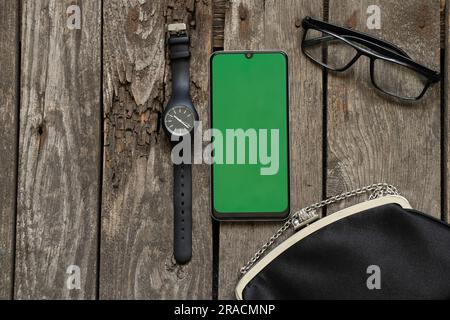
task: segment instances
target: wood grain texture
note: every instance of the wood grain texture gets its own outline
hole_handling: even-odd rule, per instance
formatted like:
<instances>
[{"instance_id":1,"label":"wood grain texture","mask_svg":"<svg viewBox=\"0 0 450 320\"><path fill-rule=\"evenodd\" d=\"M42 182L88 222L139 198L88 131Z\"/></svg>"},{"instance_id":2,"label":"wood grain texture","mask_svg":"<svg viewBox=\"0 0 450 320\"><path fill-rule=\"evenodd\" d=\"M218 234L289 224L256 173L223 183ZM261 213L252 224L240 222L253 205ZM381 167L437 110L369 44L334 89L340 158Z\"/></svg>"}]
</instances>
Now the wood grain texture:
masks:
<instances>
[{"instance_id":1,"label":"wood grain texture","mask_svg":"<svg viewBox=\"0 0 450 320\"><path fill-rule=\"evenodd\" d=\"M328 133L327 194L331 195L376 182L387 182L398 186L402 194L409 199L413 207L438 217L441 215L441 185L440 140L441 130L440 120L439 85L435 85L419 103L406 103L378 94L370 82L368 59L362 57L351 69L342 74L329 73L328 82ZM369 33L396 44L408 52L411 57L435 70L439 70L439 49L440 45L439 0L382 1L330 0L330 22L349 27ZM366 24L368 15L366 12L369 5L378 5L381 10L381 30L369 30ZM389 81L387 69L379 68L383 81Z\"/></svg>"},{"instance_id":2,"label":"wood grain texture","mask_svg":"<svg viewBox=\"0 0 450 320\"><path fill-rule=\"evenodd\" d=\"M322 125L323 121L322 110L322 72L316 69L302 54L300 49L301 35L301 21L305 15L309 15L321 18L323 9L320 1L296 1L292 0L274 1L261 1L257 0L247 1L232 0L226 13L225 24L225 49L275 49L285 51L289 57L290 75L290 147L291 210L297 210L306 205L321 200L322 194ZM240 267L247 261L274 232L281 224L276 222L266 223L258 222L256 223L222 223L220 230L219 279L219 298L226 299L234 299L234 289L238 279Z\"/></svg>"},{"instance_id":3,"label":"wood grain texture","mask_svg":"<svg viewBox=\"0 0 450 320\"><path fill-rule=\"evenodd\" d=\"M25 0L22 4L22 68L19 157L19 175L15 299L94 299L96 289L97 235L99 179L100 131L100 50L101 16L100 2L95 0L74 1L46 0L35 1ZM82 30L68 30L66 9L71 4L78 4L82 11ZM71 265L79 265L81 273L81 290L68 290L66 269Z\"/></svg>"},{"instance_id":4,"label":"wood grain texture","mask_svg":"<svg viewBox=\"0 0 450 320\"><path fill-rule=\"evenodd\" d=\"M443 144L446 149L444 152L444 159L447 161L444 164L445 185L443 186L446 198L444 202L446 206L444 219L445 217L449 223L450 221L450 149L450 140L449 136L450 128L450 114L449 110L450 106L450 1L446 0L444 8L445 9L444 26L445 33L444 40L445 45L444 72L444 104L443 108L444 114L444 129L443 136L444 142Z\"/></svg>"},{"instance_id":5,"label":"wood grain texture","mask_svg":"<svg viewBox=\"0 0 450 320\"><path fill-rule=\"evenodd\" d=\"M229 2L226 0L213 0L213 48L223 48L224 44L224 33L225 17L225 13Z\"/></svg>"},{"instance_id":6,"label":"wood grain texture","mask_svg":"<svg viewBox=\"0 0 450 320\"><path fill-rule=\"evenodd\" d=\"M16 1L1 1L0 6L0 63L1 67L0 80L0 271L0 299L12 299L13 271L14 223L15 223L16 183L17 131L17 127L18 90L17 86L18 74L17 70L19 49L17 40L18 34L18 5Z\"/></svg>"},{"instance_id":7,"label":"wood grain texture","mask_svg":"<svg viewBox=\"0 0 450 320\"><path fill-rule=\"evenodd\" d=\"M212 295L212 246L211 223L209 214L208 171L206 166L193 166L193 259L186 265L177 265L173 258L173 211L172 190L173 180L169 141L159 124L161 113L170 93L170 70L165 43L165 24L177 21L188 23L191 39L191 94L202 120L207 119L208 57L212 50L212 1L181 1L165 0L124 2L120 0L104 2L104 88L105 134L103 196L101 252L100 299L210 299Z\"/></svg>"},{"instance_id":8,"label":"wood grain texture","mask_svg":"<svg viewBox=\"0 0 450 320\"><path fill-rule=\"evenodd\" d=\"M446 27L447 23L446 18L446 0L440 0L440 45L441 49L445 49L446 45Z\"/></svg>"}]
</instances>

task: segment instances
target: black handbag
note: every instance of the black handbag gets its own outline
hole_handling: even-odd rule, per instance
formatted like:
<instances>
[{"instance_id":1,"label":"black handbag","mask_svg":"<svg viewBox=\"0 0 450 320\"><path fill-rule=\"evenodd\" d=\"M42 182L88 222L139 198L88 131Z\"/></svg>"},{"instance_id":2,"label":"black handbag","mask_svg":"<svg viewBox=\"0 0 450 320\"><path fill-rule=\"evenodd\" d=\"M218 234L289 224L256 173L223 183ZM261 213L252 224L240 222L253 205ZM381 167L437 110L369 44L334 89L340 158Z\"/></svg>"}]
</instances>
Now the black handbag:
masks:
<instances>
[{"instance_id":1,"label":"black handbag","mask_svg":"<svg viewBox=\"0 0 450 320\"><path fill-rule=\"evenodd\" d=\"M301 210L293 215L248 263L240 270L243 274L236 288L236 298L245 300L292 299L450 299L450 226L430 216L412 209L407 200L399 194L396 188L387 184L374 184L323 201ZM344 209L320 219L314 211L329 204L365 193L372 193L368 201ZM296 230L294 234L263 257L267 249L289 228Z\"/></svg>"}]
</instances>

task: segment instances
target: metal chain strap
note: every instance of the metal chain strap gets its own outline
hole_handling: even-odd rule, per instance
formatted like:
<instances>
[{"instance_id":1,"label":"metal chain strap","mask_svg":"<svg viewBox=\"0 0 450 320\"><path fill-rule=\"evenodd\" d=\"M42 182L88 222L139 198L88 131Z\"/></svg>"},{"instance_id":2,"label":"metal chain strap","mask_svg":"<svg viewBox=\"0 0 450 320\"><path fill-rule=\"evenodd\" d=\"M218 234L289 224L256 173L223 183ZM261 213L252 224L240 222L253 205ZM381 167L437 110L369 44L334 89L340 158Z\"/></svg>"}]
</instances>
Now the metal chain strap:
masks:
<instances>
[{"instance_id":1,"label":"metal chain strap","mask_svg":"<svg viewBox=\"0 0 450 320\"><path fill-rule=\"evenodd\" d=\"M279 228L275 234L271 236L269 240L265 243L247 263L247 264L240 269L241 274L245 274L275 242L286 231L290 228L301 213L309 213L337 202L368 193L370 192L369 199L370 200L387 195L399 195L398 189L394 186L386 183L376 183L334 196L306 207L290 215L288 219L281 228Z\"/></svg>"}]
</instances>

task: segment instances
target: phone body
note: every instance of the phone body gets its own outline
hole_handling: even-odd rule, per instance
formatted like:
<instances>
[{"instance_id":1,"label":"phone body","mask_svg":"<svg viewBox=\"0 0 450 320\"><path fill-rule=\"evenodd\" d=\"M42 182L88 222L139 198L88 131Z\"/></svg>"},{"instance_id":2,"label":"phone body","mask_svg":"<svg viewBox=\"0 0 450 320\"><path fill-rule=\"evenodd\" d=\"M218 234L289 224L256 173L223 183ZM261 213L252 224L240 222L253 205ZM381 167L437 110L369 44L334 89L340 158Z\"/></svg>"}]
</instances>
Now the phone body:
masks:
<instances>
[{"instance_id":1,"label":"phone body","mask_svg":"<svg viewBox=\"0 0 450 320\"><path fill-rule=\"evenodd\" d=\"M212 138L211 193L211 209L213 218L220 220L283 220L288 217L290 209L289 152L289 100L288 59L286 53L279 51L221 51L213 54L210 59L210 124L215 133Z\"/></svg>"}]
</instances>

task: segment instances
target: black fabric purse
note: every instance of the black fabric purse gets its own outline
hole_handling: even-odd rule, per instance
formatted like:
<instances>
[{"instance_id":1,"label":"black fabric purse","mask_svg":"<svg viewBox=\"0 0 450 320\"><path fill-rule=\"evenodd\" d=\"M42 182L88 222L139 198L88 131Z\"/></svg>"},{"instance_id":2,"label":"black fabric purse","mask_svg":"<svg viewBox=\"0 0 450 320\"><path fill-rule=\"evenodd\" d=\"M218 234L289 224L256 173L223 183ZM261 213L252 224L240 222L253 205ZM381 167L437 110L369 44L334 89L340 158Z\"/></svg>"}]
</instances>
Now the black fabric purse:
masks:
<instances>
[{"instance_id":1,"label":"black fabric purse","mask_svg":"<svg viewBox=\"0 0 450 320\"><path fill-rule=\"evenodd\" d=\"M304 209L293 215L263 247L241 271L243 275L236 288L236 298L245 300L294 299L450 299L450 226L430 216L412 209L407 200L401 196L393 186L385 184L376 184L331 198ZM372 193L368 201L344 209L318 220L315 210L330 204L363 193ZM293 227L296 232L262 258L262 256L281 234Z\"/></svg>"}]
</instances>

